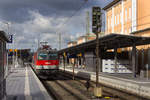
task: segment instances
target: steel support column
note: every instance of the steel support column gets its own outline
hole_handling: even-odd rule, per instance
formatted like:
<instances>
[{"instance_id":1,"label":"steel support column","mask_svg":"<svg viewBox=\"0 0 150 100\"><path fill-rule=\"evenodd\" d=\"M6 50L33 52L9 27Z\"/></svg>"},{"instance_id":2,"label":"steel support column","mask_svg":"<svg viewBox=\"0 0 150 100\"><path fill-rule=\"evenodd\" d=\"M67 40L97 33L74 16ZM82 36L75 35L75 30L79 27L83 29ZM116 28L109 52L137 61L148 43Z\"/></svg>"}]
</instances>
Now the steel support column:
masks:
<instances>
[{"instance_id":1,"label":"steel support column","mask_svg":"<svg viewBox=\"0 0 150 100\"><path fill-rule=\"evenodd\" d=\"M115 73L119 72L118 71L117 62L117 48L114 48L114 52L115 56L114 54L115 66Z\"/></svg>"},{"instance_id":2,"label":"steel support column","mask_svg":"<svg viewBox=\"0 0 150 100\"><path fill-rule=\"evenodd\" d=\"M132 67L133 77L136 77L136 48L135 44L133 44L132 49Z\"/></svg>"},{"instance_id":3,"label":"steel support column","mask_svg":"<svg viewBox=\"0 0 150 100\"><path fill-rule=\"evenodd\" d=\"M99 79L99 34L97 32L96 37L96 87L98 87Z\"/></svg>"},{"instance_id":4,"label":"steel support column","mask_svg":"<svg viewBox=\"0 0 150 100\"><path fill-rule=\"evenodd\" d=\"M63 55L63 59L64 67L64 72L65 70L65 57Z\"/></svg>"},{"instance_id":5,"label":"steel support column","mask_svg":"<svg viewBox=\"0 0 150 100\"><path fill-rule=\"evenodd\" d=\"M100 67L99 71L102 72L102 66L103 68L102 63L102 51L100 49L99 52L100 53L99 56L99 69Z\"/></svg>"},{"instance_id":6,"label":"steel support column","mask_svg":"<svg viewBox=\"0 0 150 100\"><path fill-rule=\"evenodd\" d=\"M72 66L73 70L73 81L75 79L74 75L74 71L76 62L76 58L74 61L73 68Z\"/></svg>"}]
</instances>

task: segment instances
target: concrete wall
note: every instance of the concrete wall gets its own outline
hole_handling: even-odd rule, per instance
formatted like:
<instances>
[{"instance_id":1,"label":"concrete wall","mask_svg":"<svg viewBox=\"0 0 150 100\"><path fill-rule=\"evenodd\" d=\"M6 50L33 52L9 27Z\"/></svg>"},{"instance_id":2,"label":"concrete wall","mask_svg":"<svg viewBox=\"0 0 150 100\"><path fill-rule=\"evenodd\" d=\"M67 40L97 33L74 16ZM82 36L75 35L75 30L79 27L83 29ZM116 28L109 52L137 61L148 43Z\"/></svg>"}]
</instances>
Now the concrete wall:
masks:
<instances>
[{"instance_id":1,"label":"concrete wall","mask_svg":"<svg viewBox=\"0 0 150 100\"><path fill-rule=\"evenodd\" d=\"M86 70L90 71L95 72L95 70L96 66L95 66L96 64L95 60L95 56L93 52L85 52L85 62Z\"/></svg>"},{"instance_id":2,"label":"concrete wall","mask_svg":"<svg viewBox=\"0 0 150 100\"><path fill-rule=\"evenodd\" d=\"M103 59L102 62L102 68L103 68L102 72L113 73L115 73L115 60L109 59ZM129 66L129 61L127 60L118 60L117 65L117 70L118 72L116 73L130 73L132 72L128 69L130 65ZM130 69L131 69L131 68L130 67Z\"/></svg>"}]
</instances>

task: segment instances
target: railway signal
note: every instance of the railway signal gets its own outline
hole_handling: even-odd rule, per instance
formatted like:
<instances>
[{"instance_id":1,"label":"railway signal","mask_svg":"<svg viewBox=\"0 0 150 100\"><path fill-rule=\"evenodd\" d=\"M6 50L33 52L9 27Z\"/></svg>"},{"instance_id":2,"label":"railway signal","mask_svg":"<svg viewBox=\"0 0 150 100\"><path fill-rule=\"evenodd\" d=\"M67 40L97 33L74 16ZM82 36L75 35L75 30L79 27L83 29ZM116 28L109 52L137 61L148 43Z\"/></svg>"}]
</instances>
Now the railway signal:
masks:
<instances>
[{"instance_id":1,"label":"railway signal","mask_svg":"<svg viewBox=\"0 0 150 100\"><path fill-rule=\"evenodd\" d=\"M99 39L99 34L97 34L101 32L101 24L102 26L101 17L101 8L99 7L93 7L92 10L92 30L94 34L95 32L96 38L96 87L94 89L94 95L97 97L101 97L102 95L102 89L98 86L99 80L99 70L100 68L99 69L100 62L99 62L101 58L99 55L99 44L100 46Z\"/></svg>"},{"instance_id":2,"label":"railway signal","mask_svg":"<svg viewBox=\"0 0 150 100\"><path fill-rule=\"evenodd\" d=\"M102 22L101 21L101 8L99 7L93 7L92 12L92 30L94 34L95 32L95 34L101 31Z\"/></svg>"}]
</instances>

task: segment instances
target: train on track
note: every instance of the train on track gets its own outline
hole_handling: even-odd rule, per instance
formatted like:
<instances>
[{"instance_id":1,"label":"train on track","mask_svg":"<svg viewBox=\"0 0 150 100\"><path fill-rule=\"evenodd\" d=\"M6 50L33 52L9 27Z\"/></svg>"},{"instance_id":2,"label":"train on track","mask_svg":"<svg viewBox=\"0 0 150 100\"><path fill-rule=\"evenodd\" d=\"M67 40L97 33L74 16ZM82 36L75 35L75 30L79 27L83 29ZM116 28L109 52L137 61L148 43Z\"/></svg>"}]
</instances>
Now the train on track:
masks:
<instances>
[{"instance_id":1,"label":"train on track","mask_svg":"<svg viewBox=\"0 0 150 100\"><path fill-rule=\"evenodd\" d=\"M42 45L42 47L41 47L37 50L38 51L34 53L32 63L33 63L32 65L34 66L32 66L37 75L41 76L42 75L56 75L59 69L59 63L57 51L56 49L52 49L49 45Z\"/></svg>"}]
</instances>

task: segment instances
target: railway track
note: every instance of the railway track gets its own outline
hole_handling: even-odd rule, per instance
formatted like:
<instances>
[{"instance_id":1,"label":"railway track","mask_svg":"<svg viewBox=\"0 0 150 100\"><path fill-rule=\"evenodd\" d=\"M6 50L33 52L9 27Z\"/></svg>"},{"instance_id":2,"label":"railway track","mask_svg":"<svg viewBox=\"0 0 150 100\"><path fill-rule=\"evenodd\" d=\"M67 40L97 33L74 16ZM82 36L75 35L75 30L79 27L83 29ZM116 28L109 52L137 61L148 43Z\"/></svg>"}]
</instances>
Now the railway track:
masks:
<instances>
[{"instance_id":1,"label":"railway track","mask_svg":"<svg viewBox=\"0 0 150 100\"><path fill-rule=\"evenodd\" d=\"M116 98L112 100L116 100L117 97L117 100L148 100L150 99L143 98L136 95L134 95L124 92L120 90L115 89L104 85L102 84L98 84L102 87L103 91L103 95L106 96L108 96L114 98ZM86 82L85 78L84 80L81 80L81 77L76 77L76 81L81 82L79 83L85 84ZM61 73L65 75L63 76L70 77L71 79L72 75L72 74L67 72L68 73ZM94 88L95 86L95 82L91 82L93 81L89 82L91 83L91 88Z\"/></svg>"},{"instance_id":2,"label":"railway track","mask_svg":"<svg viewBox=\"0 0 150 100\"><path fill-rule=\"evenodd\" d=\"M48 91L53 95L56 100L125 100L112 95L111 93L105 92L103 93L103 97L101 98L96 98L93 93L94 85L92 82L90 89L89 87L88 91L87 88L85 86L86 80L78 78L74 78L76 79L74 80L73 81L71 75L68 75L64 73L60 72L59 71L59 75L58 73L57 76L49 78L50 79L45 80L41 80L45 86Z\"/></svg>"}]
</instances>

